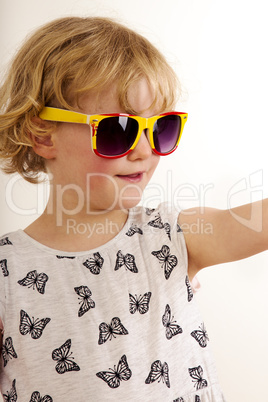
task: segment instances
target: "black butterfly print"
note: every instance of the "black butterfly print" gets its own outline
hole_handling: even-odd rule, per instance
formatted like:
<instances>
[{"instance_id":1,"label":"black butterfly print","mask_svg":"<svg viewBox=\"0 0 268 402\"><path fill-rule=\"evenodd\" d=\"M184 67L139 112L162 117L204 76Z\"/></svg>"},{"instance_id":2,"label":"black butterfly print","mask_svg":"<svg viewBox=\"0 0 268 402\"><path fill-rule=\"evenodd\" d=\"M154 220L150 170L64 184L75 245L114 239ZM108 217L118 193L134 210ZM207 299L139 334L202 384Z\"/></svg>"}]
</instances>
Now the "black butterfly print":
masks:
<instances>
[{"instance_id":1,"label":"black butterfly print","mask_svg":"<svg viewBox=\"0 0 268 402\"><path fill-rule=\"evenodd\" d=\"M128 253L125 255L123 255L120 249L117 253L117 257L115 266L115 270L117 270L123 266L125 266L125 268L134 273L138 273L138 269L135 262L135 258L134 255Z\"/></svg>"},{"instance_id":2,"label":"black butterfly print","mask_svg":"<svg viewBox=\"0 0 268 402\"><path fill-rule=\"evenodd\" d=\"M12 242L8 239L10 238L6 237L0 240L0 246L8 245L12 245Z\"/></svg>"},{"instance_id":3,"label":"black butterfly print","mask_svg":"<svg viewBox=\"0 0 268 402\"><path fill-rule=\"evenodd\" d=\"M201 402L201 398L197 395L195 395L195 402Z\"/></svg>"},{"instance_id":4,"label":"black butterfly print","mask_svg":"<svg viewBox=\"0 0 268 402\"><path fill-rule=\"evenodd\" d=\"M21 310L20 313L20 323L19 330L22 335L26 335L26 334L30 333L32 338L35 339L39 339L42 335L44 329L51 319L50 318L46 318L42 319L31 320L28 314L23 310Z\"/></svg>"},{"instance_id":5,"label":"black butterfly print","mask_svg":"<svg viewBox=\"0 0 268 402\"><path fill-rule=\"evenodd\" d=\"M133 314L137 311L141 314L144 314L148 312L149 308L149 304L151 296L151 292L148 292L143 295L144 296L140 295L138 298L136 294L135 297L133 295L129 294L129 301L130 309L130 313Z\"/></svg>"},{"instance_id":6,"label":"black butterfly print","mask_svg":"<svg viewBox=\"0 0 268 402\"><path fill-rule=\"evenodd\" d=\"M148 222L148 225L153 227L156 228L160 229L164 229L167 234L169 238L170 241L171 239L171 227L169 223L168 222L164 223L163 222L159 213L154 217L154 219L153 220Z\"/></svg>"},{"instance_id":7,"label":"black butterfly print","mask_svg":"<svg viewBox=\"0 0 268 402\"><path fill-rule=\"evenodd\" d=\"M177 224L177 232L179 232L177 233L182 232L182 230L179 224Z\"/></svg>"},{"instance_id":8,"label":"black butterfly print","mask_svg":"<svg viewBox=\"0 0 268 402\"><path fill-rule=\"evenodd\" d=\"M4 259L0 261L0 266L2 270L2 272L5 277L9 275L9 272L7 266L7 261L8 260Z\"/></svg>"},{"instance_id":9,"label":"black butterfly print","mask_svg":"<svg viewBox=\"0 0 268 402\"><path fill-rule=\"evenodd\" d=\"M107 324L103 322L99 325L99 337L98 344L100 345L105 343L106 341L116 337L115 335L127 335L128 333L127 329L125 328L118 317L114 317L111 322L111 324Z\"/></svg>"},{"instance_id":10,"label":"black butterfly print","mask_svg":"<svg viewBox=\"0 0 268 402\"><path fill-rule=\"evenodd\" d=\"M57 255L55 256L59 259L74 259L77 257L73 256L63 256Z\"/></svg>"},{"instance_id":11,"label":"black butterfly print","mask_svg":"<svg viewBox=\"0 0 268 402\"><path fill-rule=\"evenodd\" d=\"M182 397L178 397L180 398L176 398L175 400L172 401L175 402L184 402L184 399Z\"/></svg>"},{"instance_id":12,"label":"black butterfly print","mask_svg":"<svg viewBox=\"0 0 268 402\"><path fill-rule=\"evenodd\" d=\"M189 302L193 299L193 295L192 288L190 284L190 282L188 276L186 276L185 283L186 283L188 298L188 302Z\"/></svg>"},{"instance_id":13,"label":"black butterfly print","mask_svg":"<svg viewBox=\"0 0 268 402\"><path fill-rule=\"evenodd\" d=\"M156 228L163 229L164 227L164 225L161 218L160 213L156 213L158 214L155 216L153 220L148 222L148 225L153 227Z\"/></svg>"},{"instance_id":14,"label":"black butterfly print","mask_svg":"<svg viewBox=\"0 0 268 402\"><path fill-rule=\"evenodd\" d=\"M86 260L83 264L85 267L89 269L92 274L96 275L100 274L100 271L103 265L104 261L99 252L93 254L93 258L90 258Z\"/></svg>"},{"instance_id":15,"label":"black butterfly print","mask_svg":"<svg viewBox=\"0 0 268 402\"><path fill-rule=\"evenodd\" d=\"M148 216L150 216L155 210L155 208L145 208L145 211Z\"/></svg>"},{"instance_id":16,"label":"black butterfly print","mask_svg":"<svg viewBox=\"0 0 268 402\"><path fill-rule=\"evenodd\" d=\"M164 315L162 317L162 321L163 325L166 329L166 338L169 340L174 336L179 334L183 332L181 327L179 325L175 324L176 322L177 321L172 321L173 317L171 317L171 310L169 305L167 304L166 306Z\"/></svg>"},{"instance_id":17,"label":"black butterfly print","mask_svg":"<svg viewBox=\"0 0 268 402\"><path fill-rule=\"evenodd\" d=\"M168 363L164 362L163 365L160 360L156 360L156 361L152 363L150 372L145 382L147 384L153 383L154 381L158 380L159 383L162 379L163 384L164 382L168 388L170 388L169 373Z\"/></svg>"},{"instance_id":18,"label":"black butterfly print","mask_svg":"<svg viewBox=\"0 0 268 402\"><path fill-rule=\"evenodd\" d=\"M130 237L137 233L138 234L143 235L143 233L142 229L141 229L134 224L132 224L128 231L127 230L126 235Z\"/></svg>"},{"instance_id":19,"label":"black butterfly print","mask_svg":"<svg viewBox=\"0 0 268 402\"><path fill-rule=\"evenodd\" d=\"M71 347L71 339L68 339L65 343L58 348L52 351L52 359L57 362L55 369L56 369L57 373L62 374L63 374L70 371L79 371L80 367L73 361L73 357L71 357L70 349Z\"/></svg>"},{"instance_id":20,"label":"black butterfly print","mask_svg":"<svg viewBox=\"0 0 268 402\"><path fill-rule=\"evenodd\" d=\"M23 286L27 286L28 288L32 287L34 291L36 287L37 291L41 294L45 294L45 289L46 283L48 280L48 276L44 273L42 273L38 274L36 270L34 270L27 273L26 277L21 280L18 281L19 284Z\"/></svg>"},{"instance_id":21,"label":"black butterfly print","mask_svg":"<svg viewBox=\"0 0 268 402\"><path fill-rule=\"evenodd\" d=\"M171 240L171 227L169 223L167 222L165 223L164 224L164 229L166 233L168 236L169 240Z\"/></svg>"},{"instance_id":22,"label":"black butterfly print","mask_svg":"<svg viewBox=\"0 0 268 402\"><path fill-rule=\"evenodd\" d=\"M9 337L7 338L6 339L4 344L3 342L2 349L2 354L4 362L4 367L5 367L10 359L12 359L12 357L17 358L17 355L14 348L12 339L13 338Z\"/></svg>"},{"instance_id":23,"label":"black butterfly print","mask_svg":"<svg viewBox=\"0 0 268 402\"><path fill-rule=\"evenodd\" d=\"M73 288L78 295L80 300L79 304L81 304L80 309L79 307L78 315L79 317L83 316L86 312L90 310L90 308L94 308L95 306L95 302L89 297L93 294L92 293L88 287L83 285L81 286Z\"/></svg>"},{"instance_id":24,"label":"black butterfly print","mask_svg":"<svg viewBox=\"0 0 268 402\"><path fill-rule=\"evenodd\" d=\"M208 384L206 380L202 378L203 376L203 370L201 366L199 365L198 367L190 368L188 370L190 375L193 379L193 382L195 382L195 386L197 390L204 388L208 386Z\"/></svg>"},{"instance_id":25,"label":"black butterfly print","mask_svg":"<svg viewBox=\"0 0 268 402\"><path fill-rule=\"evenodd\" d=\"M103 371L96 373L96 376L106 382L109 387L114 389L119 387L121 381L127 381L131 378L132 374L132 373L128 365L126 356L124 354L119 361L117 368L114 365L114 369L109 368L109 371Z\"/></svg>"},{"instance_id":26,"label":"black butterfly print","mask_svg":"<svg viewBox=\"0 0 268 402\"><path fill-rule=\"evenodd\" d=\"M152 254L158 258L160 265L161 263L161 268L164 268L164 274L166 279L169 279L170 275L174 268L177 264L178 263L177 258L175 255L170 255L170 249L167 245L163 245L160 251L153 251Z\"/></svg>"},{"instance_id":27,"label":"black butterfly print","mask_svg":"<svg viewBox=\"0 0 268 402\"><path fill-rule=\"evenodd\" d=\"M203 322L199 328L199 330L195 330L191 332L191 336L197 341L202 348L205 348L207 345L207 341L209 340L206 329L205 328Z\"/></svg>"},{"instance_id":28,"label":"black butterfly print","mask_svg":"<svg viewBox=\"0 0 268 402\"><path fill-rule=\"evenodd\" d=\"M36 391L32 393L31 397L30 402L53 402L53 400L51 396L47 395L46 395L43 397L41 397L40 393L37 391Z\"/></svg>"},{"instance_id":29,"label":"black butterfly print","mask_svg":"<svg viewBox=\"0 0 268 402\"><path fill-rule=\"evenodd\" d=\"M15 385L16 383L16 379L14 379L12 383L12 387L9 393L8 391L7 394L3 394L4 400L6 402L16 402L17 400L17 394Z\"/></svg>"}]
</instances>

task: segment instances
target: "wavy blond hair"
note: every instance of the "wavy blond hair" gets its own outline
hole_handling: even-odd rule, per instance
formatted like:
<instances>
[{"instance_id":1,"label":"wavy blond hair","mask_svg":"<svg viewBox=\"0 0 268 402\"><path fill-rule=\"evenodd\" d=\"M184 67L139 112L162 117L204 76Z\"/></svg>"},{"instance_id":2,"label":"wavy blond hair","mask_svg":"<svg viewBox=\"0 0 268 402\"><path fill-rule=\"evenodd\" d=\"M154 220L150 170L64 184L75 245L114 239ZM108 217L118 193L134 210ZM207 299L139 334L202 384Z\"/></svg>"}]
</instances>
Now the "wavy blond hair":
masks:
<instances>
[{"instance_id":1,"label":"wavy blond hair","mask_svg":"<svg viewBox=\"0 0 268 402\"><path fill-rule=\"evenodd\" d=\"M127 97L129 86L144 76L153 90L154 98L152 106L157 105L162 112L173 109L177 98L178 81L175 74L160 52L145 38L124 26L108 18L94 17L90 18L72 17L67 17L50 22L36 31L24 44L15 57L0 89L0 157L2 161L2 169L7 173L19 172L27 181L37 183L39 174L46 171L45 160L33 152L33 143L29 133L40 136L47 135L49 130L53 130L56 123L51 125L49 129L40 128L33 117L38 115L45 105L54 106L74 110L74 104L78 105L79 97L91 90L97 90L112 82L117 82L120 104L127 113L135 113L128 101Z\"/></svg>"}]
</instances>

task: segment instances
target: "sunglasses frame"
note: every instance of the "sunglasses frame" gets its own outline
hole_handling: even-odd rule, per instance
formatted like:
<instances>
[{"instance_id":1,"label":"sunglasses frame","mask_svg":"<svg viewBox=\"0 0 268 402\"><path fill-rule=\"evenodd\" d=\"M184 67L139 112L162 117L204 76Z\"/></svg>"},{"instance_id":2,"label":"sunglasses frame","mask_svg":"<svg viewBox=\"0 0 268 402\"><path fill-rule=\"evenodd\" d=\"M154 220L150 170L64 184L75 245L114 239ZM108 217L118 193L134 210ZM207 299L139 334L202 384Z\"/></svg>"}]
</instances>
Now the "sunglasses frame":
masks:
<instances>
[{"instance_id":1,"label":"sunglasses frame","mask_svg":"<svg viewBox=\"0 0 268 402\"><path fill-rule=\"evenodd\" d=\"M113 159L125 156L131 152L136 146L141 136L142 132L146 129L148 129L148 137L150 145L154 153L161 156L169 155L175 151L178 146L184 126L187 120L188 113L178 112L169 112L147 118L134 115L121 113L117 114L101 114L89 115L68 110L50 107L44 107L38 116L44 120L59 122L85 124L90 125L92 129L92 149L96 155L104 158ZM96 144L98 125L103 120L110 117L119 117L121 116L128 117L133 119L138 122L138 132L135 141L129 150L122 154L111 156L104 155L98 152ZM166 153L161 153L156 150L153 137L153 127L155 122L160 118L164 116L168 116L170 115L176 115L181 117L181 124L180 131L177 142L172 150Z\"/></svg>"}]
</instances>

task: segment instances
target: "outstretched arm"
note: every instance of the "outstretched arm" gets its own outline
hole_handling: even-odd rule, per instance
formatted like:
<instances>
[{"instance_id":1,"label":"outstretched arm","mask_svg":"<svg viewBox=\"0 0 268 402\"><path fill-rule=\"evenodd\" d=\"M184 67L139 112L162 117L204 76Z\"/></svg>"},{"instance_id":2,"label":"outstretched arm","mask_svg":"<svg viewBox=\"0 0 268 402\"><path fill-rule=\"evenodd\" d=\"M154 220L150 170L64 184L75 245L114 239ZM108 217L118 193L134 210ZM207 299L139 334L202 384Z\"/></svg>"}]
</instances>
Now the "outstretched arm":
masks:
<instances>
[{"instance_id":1,"label":"outstretched arm","mask_svg":"<svg viewBox=\"0 0 268 402\"><path fill-rule=\"evenodd\" d=\"M184 233L188 252L189 265L188 270L190 279L202 268L222 263L239 260L261 252L268 249L268 199L256 202L228 210L221 210L210 208L194 208L182 212L179 217L179 223Z\"/></svg>"}]
</instances>

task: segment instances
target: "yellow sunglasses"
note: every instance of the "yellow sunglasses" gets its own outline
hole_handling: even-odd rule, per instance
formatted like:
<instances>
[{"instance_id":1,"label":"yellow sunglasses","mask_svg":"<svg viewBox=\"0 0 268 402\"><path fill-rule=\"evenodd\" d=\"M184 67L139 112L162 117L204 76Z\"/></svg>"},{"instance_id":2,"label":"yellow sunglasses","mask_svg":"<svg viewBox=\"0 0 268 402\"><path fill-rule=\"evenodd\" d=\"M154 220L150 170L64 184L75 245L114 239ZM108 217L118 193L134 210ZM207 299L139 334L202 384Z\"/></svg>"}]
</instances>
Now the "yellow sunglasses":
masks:
<instances>
[{"instance_id":1,"label":"yellow sunglasses","mask_svg":"<svg viewBox=\"0 0 268 402\"><path fill-rule=\"evenodd\" d=\"M148 129L148 139L152 149L157 155L167 155L175 151L179 143L184 126L187 120L188 114L180 112L171 112L162 114L148 118L126 114L110 114L88 115L67 110L49 107L44 107L38 116L43 120L84 124L90 125L92 129L92 147L94 152L99 156L106 158L117 158L125 156L134 149L138 142L143 131Z\"/></svg>"}]
</instances>

